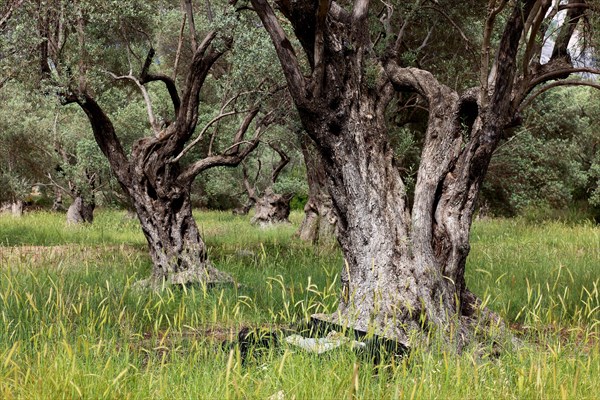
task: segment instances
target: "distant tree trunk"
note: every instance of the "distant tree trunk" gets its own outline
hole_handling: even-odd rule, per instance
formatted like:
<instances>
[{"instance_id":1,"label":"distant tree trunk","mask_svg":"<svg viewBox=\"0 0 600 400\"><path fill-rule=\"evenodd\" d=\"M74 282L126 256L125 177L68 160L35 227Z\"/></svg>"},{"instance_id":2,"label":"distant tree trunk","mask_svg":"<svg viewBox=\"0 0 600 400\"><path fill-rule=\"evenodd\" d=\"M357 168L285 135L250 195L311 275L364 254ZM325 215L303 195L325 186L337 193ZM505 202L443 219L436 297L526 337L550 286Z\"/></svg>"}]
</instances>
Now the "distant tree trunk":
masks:
<instances>
[{"instance_id":1,"label":"distant tree trunk","mask_svg":"<svg viewBox=\"0 0 600 400\"><path fill-rule=\"evenodd\" d=\"M240 209L233 210L235 214L243 215L247 214L251 207L255 205L255 213L250 223L262 226L279 223L289 223L290 205L293 194L282 194L274 193L273 188L280 174L290 160L289 156L275 143L268 143L269 147L279 154L280 160L278 164L273 166L269 185L265 190L262 196L259 197L255 185L260 173L261 165L259 160L258 169L254 181L254 185L250 183L246 166L243 166L243 176L244 184L248 197L248 202Z\"/></svg>"},{"instance_id":2,"label":"distant tree trunk","mask_svg":"<svg viewBox=\"0 0 600 400\"><path fill-rule=\"evenodd\" d=\"M257 225L264 226L276 223L289 223L290 206L291 196L274 193L270 187L265 192L263 196L258 199L255 204L255 214L250 222Z\"/></svg>"},{"instance_id":3,"label":"distant tree trunk","mask_svg":"<svg viewBox=\"0 0 600 400\"><path fill-rule=\"evenodd\" d=\"M93 215L95 207L95 203L93 200L89 201L84 200L83 196L77 196L69 207L67 211L67 223L71 224L90 223L90 225L93 221Z\"/></svg>"},{"instance_id":4,"label":"distant tree trunk","mask_svg":"<svg viewBox=\"0 0 600 400\"><path fill-rule=\"evenodd\" d=\"M55 196L53 201L52 210L57 212L64 211L64 207L62 197L62 193L59 189L55 189Z\"/></svg>"},{"instance_id":5,"label":"distant tree trunk","mask_svg":"<svg viewBox=\"0 0 600 400\"><path fill-rule=\"evenodd\" d=\"M23 213L24 207L24 202L21 200L15 200L11 202L3 204L0 208L0 213L9 213L14 217L21 217Z\"/></svg>"},{"instance_id":6,"label":"distant tree trunk","mask_svg":"<svg viewBox=\"0 0 600 400\"><path fill-rule=\"evenodd\" d=\"M326 186L326 177L324 167L319 154L308 135L302 134L300 139L302 151L306 167L308 188L309 188L308 199L304 209L305 216L296 234L301 240L315 243L329 243L335 240L335 232L336 218L334 213L332 201Z\"/></svg>"},{"instance_id":7,"label":"distant tree trunk","mask_svg":"<svg viewBox=\"0 0 600 400\"><path fill-rule=\"evenodd\" d=\"M23 213L24 209L24 202L21 200L16 200L12 205L12 215L17 217L21 217Z\"/></svg>"}]
</instances>

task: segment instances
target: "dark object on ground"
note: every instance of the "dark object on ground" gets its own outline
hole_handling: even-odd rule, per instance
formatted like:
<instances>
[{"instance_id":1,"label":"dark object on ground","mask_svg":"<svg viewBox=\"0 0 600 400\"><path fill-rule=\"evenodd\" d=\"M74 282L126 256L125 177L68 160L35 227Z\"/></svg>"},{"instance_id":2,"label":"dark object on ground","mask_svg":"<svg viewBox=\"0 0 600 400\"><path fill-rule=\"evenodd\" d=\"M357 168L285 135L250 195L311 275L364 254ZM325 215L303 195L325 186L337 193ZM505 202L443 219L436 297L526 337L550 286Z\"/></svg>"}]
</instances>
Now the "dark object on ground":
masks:
<instances>
[{"instance_id":1,"label":"dark object on ground","mask_svg":"<svg viewBox=\"0 0 600 400\"><path fill-rule=\"evenodd\" d=\"M284 338L291 335L300 335L306 338L323 338L332 332L342 332L354 340L364 343L364 346L355 347L355 351L360 359L375 366L389 362L394 358L399 358L408 354L409 349L398 341L377 335L368 334L365 332L349 329L319 320L313 319L311 321L286 328L276 328L272 329L261 327L253 328L244 326L237 335L237 342L223 342L222 347L228 349L238 345L243 366L250 360L269 349L281 346Z\"/></svg>"}]
</instances>

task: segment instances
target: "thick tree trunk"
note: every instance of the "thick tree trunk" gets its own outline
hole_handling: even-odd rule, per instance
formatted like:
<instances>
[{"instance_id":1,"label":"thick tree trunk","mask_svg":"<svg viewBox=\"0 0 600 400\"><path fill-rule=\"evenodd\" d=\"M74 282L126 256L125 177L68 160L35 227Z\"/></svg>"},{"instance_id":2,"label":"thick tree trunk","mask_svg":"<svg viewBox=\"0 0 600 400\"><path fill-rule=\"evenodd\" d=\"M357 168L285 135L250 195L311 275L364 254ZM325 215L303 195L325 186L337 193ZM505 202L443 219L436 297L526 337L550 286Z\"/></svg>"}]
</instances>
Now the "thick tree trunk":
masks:
<instances>
[{"instance_id":1,"label":"thick tree trunk","mask_svg":"<svg viewBox=\"0 0 600 400\"><path fill-rule=\"evenodd\" d=\"M485 140L497 128L483 123L483 117L478 118L470 131L474 138L464 146L461 119L461 100L440 86L437 100L430 100L431 110L416 187L413 208L409 209L409 200L386 133L384 109L378 105L379 98L376 94L356 91L347 94L353 101L348 114L340 119L340 112L331 111L328 118L308 118L301 112L307 127L322 143L322 156L328 181L328 187L338 219L337 236L345 258L345 266L341 274L342 294L337 312L328 316L319 314L317 318L359 330L394 338L409 347L412 333L423 333L435 329L455 339L460 347L470 340L476 323L488 324L499 320L486 309L476 314L479 304L477 298L467 290L464 278L466 259L470 249L468 239L476 199L494 144ZM345 137L343 141L329 141L332 125L338 134L332 138Z\"/></svg>"},{"instance_id":2,"label":"thick tree trunk","mask_svg":"<svg viewBox=\"0 0 600 400\"><path fill-rule=\"evenodd\" d=\"M462 345L480 330L474 325L500 323L495 315L482 307L476 296L467 290L464 275L469 246L469 233L478 194L493 152L506 129L518 122L520 110L532 99L554 85L532 91L548 81L563 79L576 72L587 72L588 68L574 68L567 47L588 8L585 2L574 0L558 4L531 0L491 3L486 16L479 70L479 85L458 93L438 81L432 73L421 68L400 66L411 23L411 15L395 33L390 24L391 6L379 12L387 35L371 29L375 14L368 0L357 0L351 8L327 1L275 1L280 11L290 23L308 61L312 74L307 76L277 16L267 0L250 0L270 35L304 127L319 148L327 178L327 185L337 217L337 236L345 258L345 267L342 274L342 295L337 313L319 318L398 339L407 346L412 332L425 333L434 328ZM387 134L385 114L394 92L415 93L426 101L429 114L413 201L409 201ZM540 66L542 47L535 41L546 36L547 16L553 18L562 5L568 10L564 21L557 29L558 37L549 60ZM492 38L498 20L504 25L491 61ZM377 51L377 45L383 42L385 50Z\"/></svg>"},{"instance_id":3,"label":"thick tree trunk","mask_svg":"<svg viewBox=\"0 0 600 400\"><path fill-rule=\"evenodd\" d=\"M153 263L152 276L148 279L140 282L139 285L155 288L159 287L164 283L184 285L193 284L205 284L209 285L234 282L231 276L214 268L208 258L206 246L202 240L196 223L193 218L189 191L183 191L179 197L170 199L153 198L146 193L132 193L132 197L141 226L148 243L150 253Z\"/></svg>"},{"instance_id":4,"label":"thick tree trunk","mask_svg":"<svg viewBox=\"0 0 600 400\"><path fill-rule=\"evenodd\" d=\"M179 180L180 167L177 163L169 164L166 160L170 157L155 145L157 139L149 138L136 143L132 152L130 178L128 192L146 238L153 263L153 268L151 277L138 283L143 287L159 288L163 283L184 285L193 284L205 284L209 285L234 282L231 276L214 268L208 259L207 250L192 214L192 207L190 195L192 180Z\"/></svg>"},{"instance_id":5,"label":"thick tree trunk","mask_svg":"<svg viewBox=\"0 0 600 400\"><path fill-rule=\"evenodd\" d=\"M141 138L134 143L129 157L125 152L122 144L109 117L85 88L83 81L78 90L70 88L64 92L62 100L65 104L77 103L87 115L97 144L109 163L119 183L132 202L146 238L153 263L153 271L150 279L140 282L140 286L158 287L164 283L178 284L232 282L232 277L215 269L208 261L206 249L192 215L192 207L190 197L191 185L196 176L207 169L219 166L237 166L258 145L261 132L270 123L266 117L256 124L254 137L246 139L246 133L259 112L258 105L249 108L232 138L232 144L220 153L209 150L205 157L192 162L184 167L179 162L202 139L202 133L194 139L198 120L201 88L213 65L229 47L230 42L226 40L217 48L210 45L217 36L217 31L210 31L199 45L194 45L193 54L185 81L185 89L180 97L175 80L165 75L151 73L155 49L150 49L138 78L131 75L118 77L114 75L115 80L132 80L140 89L144 97L149 120L153 135ZM174 121L163 126L158 124L152 108L152 104L144 85L156 81L163 82L170 96L176 117ZM229 114L222 108L220 116L204 128ZM229 100L229 105L237 96Z\"/></svg>"},{"instance_id":6,"label":"thick tree trunk","mask_svg":"<svg viewBox=\"0 0 600 400\"><path fill-rule=\"evenodd\" d=\"M81 196L77 196L69 207L67 211L67 223L70 224L93 223L93 215L95 207L95 202L93 201L87 202L89 201L84 200Z\"/></svg>"},{"instance_id":7,"label":"thick tree trunk","mask_svg":"<svg viewBox=\"0 0 600 400\"><path fill-rule=\"evenodd\" d=\"M289 223L290 205L291 197L287 195L277 194L272 191L269 187L262 197L258 198L255 204L255 214L250 223L262 226L278 223Z\"/></svg>"},{"instance_id":8,"label":"thick tree trunk","mask_svg":"<svg viewBox=\"0 0 600 400\"><path fill-rule=\"evenodd\" d=\"M301 240L311 242L315 244L320 243L331 243L335 238L335 232L336 218L333 209L332 201L326 187L326 178L323 164L320 157L311 140L306 134L303 134L300 140L307 173L307 181L309 189L308 200L304 208L305 216L296 234Z\"/></svg>"}]
</instances>

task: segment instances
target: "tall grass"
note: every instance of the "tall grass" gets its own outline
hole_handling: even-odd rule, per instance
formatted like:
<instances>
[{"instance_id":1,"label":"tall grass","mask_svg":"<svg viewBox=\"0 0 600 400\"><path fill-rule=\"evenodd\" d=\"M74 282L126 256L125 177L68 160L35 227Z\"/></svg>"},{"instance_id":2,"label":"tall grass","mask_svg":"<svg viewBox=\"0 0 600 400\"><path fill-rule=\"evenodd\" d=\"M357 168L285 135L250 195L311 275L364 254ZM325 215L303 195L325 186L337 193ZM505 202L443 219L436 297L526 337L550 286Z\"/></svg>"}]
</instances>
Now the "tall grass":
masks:
<instances>
[{"instance_id":1,"label":"tall grass","mask_svg":"<svg viewBox=\"0 0 600 400\"><path fill-rule=\"evenodd\" d=\"M239 349L222 343L234 340L241 326L278 327L301 321L314 312L329 312L336 308L338 273L343 262L338 250L313 248L292 238L295 225L256 229L246 219L214 211L195 214L215 265L233 275L240 285L234 287L166 289L160 292L139 292L131 284L150 273L150 263L137 222L123 219L121 212L103 211L92 226L68 227L60 215L41 213L19 219L0 217L0 391L0 398L68 399L79 398L157 398L265 398L280 394L287 399L322 398L596 398L600 367L599 321L600 229L591 225L569 225L550 222L535 226L523 220L497 220L478 222L473 229L467 283L493 309L499 312L523 338L523 346L494 357L476 347L457 354L447 350L415 349L408 357L375 366L345 347L317 357L286 345L256 351L244 364ZM294 223L302 216L293 214ZM24 250L23 245L37 247Z\"/></svg>"}]
</instances>

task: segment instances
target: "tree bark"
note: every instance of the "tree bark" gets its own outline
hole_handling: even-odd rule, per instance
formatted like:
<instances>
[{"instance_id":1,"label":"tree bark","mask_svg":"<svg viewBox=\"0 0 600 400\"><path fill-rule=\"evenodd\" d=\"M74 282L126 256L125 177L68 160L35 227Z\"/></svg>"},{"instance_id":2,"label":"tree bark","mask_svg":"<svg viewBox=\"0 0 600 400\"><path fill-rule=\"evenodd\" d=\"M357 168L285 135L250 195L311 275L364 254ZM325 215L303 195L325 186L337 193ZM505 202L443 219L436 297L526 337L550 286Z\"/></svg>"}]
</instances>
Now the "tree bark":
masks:
<instances>
[{"instance_id":1,"label":"tree bark","mask_svg":"<svg viewBox=\"0 0 600 400\"><path fill-rule=\"evenodd\" d=\"M130 182L127 189L149 246L149 250L153 263L153 270L150 278L140 282L140 286L159 287L164 283L185 285L190 284L203 284L230 283L234 281L231 276L213 267L208 258L207 250L192 214L192 207L190 199L192 180L180 180L181 166L177 163L169 164L170 154L160 145L161 138L148 138L138 141L132 150L131 157Z\"/></svg>"},{"instance_id":2,"label":"tree bark","mask_svg":"<svg viewBox=\"0 0 600 400\"><path fill-rule=\"evenodd\" d=\"M23 213L24 209L24 202L21 200L15 200L11 202L4 204L0 207L0 213L4 213L6 212L10 213L13 217L21 217Z\"/></svg>"},{"instance_id":3,"label":"tree bark","mask_svg":"<svg viewBox=\"0 0 600 400\"><path fill-rule=\"evenodd\" d=\"M262 197L258 198L255 203L255 214L250 223L261 226L265 226L277 223L289 223L290 206L291 196L274 193L271 188L268 188Z\"/></svg>"},{"instance_id":4,"label":"tree bark","mask_svg":"<svg viewBox=\"0 0 600 400\"><path fill-rule=\"evenodd\" d=\"M95 207L95 203L93 200L89 201L85 200L82 196L77 196L69 207L67 211L67 223L70 224L93 223L93 215Z\"/></svg>"},{"instance_id":5,"label":"tree bark","mask_svg":"<svg viewBox=\"0 0 600 400\"><path fill-rule=\"evenodd\" d=\"M309 190L307 203L304 208L305 216L296 234L301 240L317 244L332 243L335 239L335 234L336 218L333 209L333 205L326 186L326 177L323 164L317 150L312 143L310 138L306 134L302 134L300 141L307 174L307 181Z\"/></svg>"}]
</instances>

